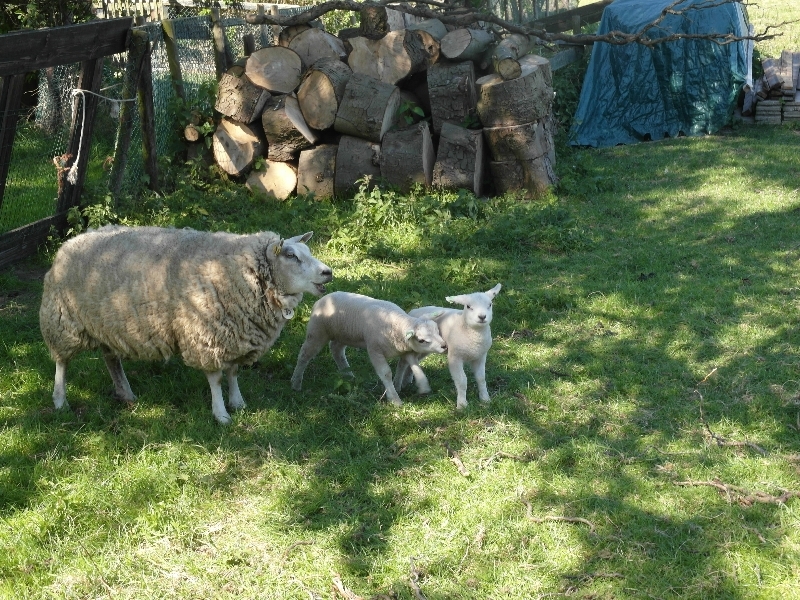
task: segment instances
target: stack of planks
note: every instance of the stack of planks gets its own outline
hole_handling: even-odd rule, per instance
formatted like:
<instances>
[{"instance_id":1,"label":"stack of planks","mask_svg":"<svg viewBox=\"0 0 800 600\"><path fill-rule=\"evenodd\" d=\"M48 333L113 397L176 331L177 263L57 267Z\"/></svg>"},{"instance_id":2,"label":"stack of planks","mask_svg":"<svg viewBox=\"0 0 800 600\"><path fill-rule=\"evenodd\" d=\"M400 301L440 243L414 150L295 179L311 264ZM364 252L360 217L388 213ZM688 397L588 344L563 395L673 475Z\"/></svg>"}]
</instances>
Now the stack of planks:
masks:
<instances>
[{"instance_id":1,"label":"stack of planks","mask_svg":"<svg viewBox=\"0 0 800 600\"><path fill-rule=\"evenodd\" d=\"M244 180L249 188L283 200L293 193L323 198L351 196L365 176L380 178L406 192L416 185L449 189L467 189L480 196L486 183L495 191L524 190L539 192L555 182L553 145L552 92L549 61L531 54L531 39L513 34L499 41L491 30L447 27L436 19L394 23L391 9L367 5L361 11L361 26L333 35L316 26L295 26L281 30L278 46L264 47L237 61L220 79L215 109L223 115L212 138L213 159L227 174ZM486 174L485 145L491 155L491 179Z\"/></svg>"},{"instance_id":2,"label":"stack of planks","mask_svg":"<svg viewBox=\"0 0 800 600\"><path fill-rule=\"evenodd\" d=\"M779 59L773 58L763 59L762 64L764 74L755 85L756 102L755 107L755 122L762 124L779 124L784 121L800 121L800 51L790 51L784 50Z\"/></svg>"}]
</instances>

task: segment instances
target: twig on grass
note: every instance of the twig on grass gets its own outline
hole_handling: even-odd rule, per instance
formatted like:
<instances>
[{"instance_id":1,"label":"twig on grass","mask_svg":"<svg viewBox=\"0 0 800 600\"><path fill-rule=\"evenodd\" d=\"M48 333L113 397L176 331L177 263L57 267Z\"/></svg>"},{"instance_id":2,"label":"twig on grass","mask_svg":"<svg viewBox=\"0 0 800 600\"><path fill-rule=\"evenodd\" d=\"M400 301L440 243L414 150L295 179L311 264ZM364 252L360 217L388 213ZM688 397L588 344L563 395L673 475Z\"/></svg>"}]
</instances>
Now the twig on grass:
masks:
<instances>
[{"instance_id":1,"label":"twig on grass","mask_svg":"<svg viewBox=\"0 0 800 600\"><path fill-rule=\"evenodd\" d=\"M334 574L332 581L334 588L334 596L336 592L337 593L346 600L362 600L364 599L353 592L343 584L341 578L338 574Z\"/></svg>"},{"instance_id":2,"label":"twig on grass","mask_svg":"<svg viewBox=\"0 0 800 600\"><path fill-rule=\"evenodd\" d=\"M591 534L595 533L596 527L592 522L584 518L578 517L572 517L553 515L549 515L542 517L534 517L532 513L533 509L531 503L526 500L522 501L526 508L526 512L527 518L536 523L542 523L546 521L552 521L574 523L580 523L588 526L590 530L589 533Z\"/></svg>"},{"instance_id":3,"label":"twig on grass","mask_svg":"<svg viewBox=\"0 0 800 600\"><path fill-rule=\"evenodd\" d=\"M775 496L771 494L758 490L751 492L741 487L725 483L715 478L716 479L705 481L696 481L690 480L675 482L675 485L682 486L707 486L715 488L721 493L725 494L730 504L734 501L743 506L750 506L756 503L773 504L785 504L787 500L793 497L800 497L800 491L784 490L780 496Z\"/></svg>"},{"instance_id":4,"label":"twig on grass","mask_svg":"<svg viewBox=\"0 0 800 600\"><path fill-rule=\"evenodd\" d=\"M522 455L517 455L502 451L497 452L489 457L485 458L480 461L481 469L486 469L491 463L500 458L504 458L521 462L532 462L536 457L534 452L530 450L526 450Z\"/></svg>"},{"instance_id":5,"label":"twig on grass","mask_svg":"<svg viewBox=\"0 0 800 600\"><path fill-rule=\"evenodd\" d=\"M313 542L306 540L300 540L302 541L297 541L289 545L282 555L282 561L286 561L290 555L297 547L307 545L312 545Z\"/></svg>"},{"instance_id":6,"label":"twig on grass","mask_svg":"<svg viewBox=\"0 0 800 600\"><path fill-rule=\"evenodd\" d=\"M719 446L738 447L747 447L764 456L768 455L765 449L754 443L746 441L732 441L716 434L712 431L705 418L703 407L703 396L696 388L694 391L700 398L699 406L700 414L700 419L706 431L707 436ZM702 380L705 381L711 374Z\"/></svg>"},{"instance_id":7,"label":"twig on grass","mask_svg":"<svg viewBox=\"0 0 800 600\"><path fill-rule=\"evenodd\" d=\"M469 477L470 473L461 460L457 452L453 451L449 444L445 443L444 445L448 455L457 468L460 474L465 477Z\"/></svg>"},{"instance_id":8,"label":"twig on grass","mask_svg":"<svg viewBox=\"0 0 800 600\"><path fill-rule=\"evenodd\" d=\"M423 573L415 566L414 557L410 557L410 568L409 581L415 600L427 600L421 590L419 583L420 575Z\"/></svg>"}]
</instances>

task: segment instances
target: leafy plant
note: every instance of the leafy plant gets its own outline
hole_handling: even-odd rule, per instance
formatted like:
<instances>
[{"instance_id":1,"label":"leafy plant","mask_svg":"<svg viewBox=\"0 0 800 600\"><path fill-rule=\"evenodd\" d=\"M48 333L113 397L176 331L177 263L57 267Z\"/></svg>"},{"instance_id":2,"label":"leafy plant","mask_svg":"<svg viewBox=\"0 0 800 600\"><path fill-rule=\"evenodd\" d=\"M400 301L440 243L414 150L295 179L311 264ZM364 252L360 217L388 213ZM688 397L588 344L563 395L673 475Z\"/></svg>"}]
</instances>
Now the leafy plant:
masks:
<instances>
[{"instance_id":1,"label":"leafy plant","mask_svg":"<svg viewBox=\"0 0 800 600\"><path fill-rule=\"evenodd\" d=\"M426 117L424 110L415 102L408 100L403 100L398 107L398 116L408 125L410 125L420 121Z\"/></svg>"}]
</instances>

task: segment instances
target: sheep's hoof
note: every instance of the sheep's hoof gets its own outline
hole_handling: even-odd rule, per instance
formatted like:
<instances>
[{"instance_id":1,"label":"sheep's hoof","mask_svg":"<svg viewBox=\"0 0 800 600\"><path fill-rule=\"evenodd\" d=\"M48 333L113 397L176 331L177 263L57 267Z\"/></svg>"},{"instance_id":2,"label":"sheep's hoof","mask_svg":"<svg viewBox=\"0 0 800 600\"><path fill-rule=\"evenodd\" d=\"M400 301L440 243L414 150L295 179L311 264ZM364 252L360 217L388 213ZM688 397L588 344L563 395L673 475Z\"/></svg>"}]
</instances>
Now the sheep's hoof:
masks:
<instances>
[{"instance_id":1,"label":"sheep's hoof","mask_svg":"<svg viewBox=\"0 0 800 600\"><path fill-rule=\"evenodd\" d=\"M456 408L458 410L464 410L466 409L468 405L467 402L462 402L464 403L457 403Z\"/></svg>"},{"instance_id":2,"label":"sheep's hoof","mask_svg":"<svg viewBox=\"0 0 800 600\"><path fill-rule=\"evenodd\" d=\"M393 405L397 407L401 407L403 404L402 400L398 398L396 399L390 399L390 401Z\"/></svg>"},{"instance_id":3,"label":"sheep's hoof","mask_svg":"<svg viewBox=\"0 0 800 600\"><path fill-rule=\"evenodd\" d=\"M239 401L241 402L231 403L228 404L228 408L233 411L239 411L243 409L247 406L245 402L243 401Z\"/></svg>"},{"instance_id":4,"label":"sheep's hoof","mask_svg":"<svg viewBox=\"0 0 800 600\"><path fill-rule=\"evenodd\" d=\"M216 420L222 425L226 426L231 424L232 420L229 414L225 413L227 414L221 415L215 415Z\"/></svg>"},{"instance_id":5,"label":"sheep's hoof","mask_svg":"<svg viewBox=\"0 0 800 600\"><path fill-rule=\"evenodd\" d=\"M420 395L429 395L432 391L430 387L426 387L428 388L417 389L417 394Z\"/></svg>"},{"instance_id":6,"label":"sheep's hoof","mask_svg":"<svg viewBox=\"0 0 800 600\"><path fill-rule=\"evenodd\" d=\"M484 404L489 404L490 402L490 398L488 397L486 398L480 398L480 402L481 402Z\"/></svg>"}]
</instances>

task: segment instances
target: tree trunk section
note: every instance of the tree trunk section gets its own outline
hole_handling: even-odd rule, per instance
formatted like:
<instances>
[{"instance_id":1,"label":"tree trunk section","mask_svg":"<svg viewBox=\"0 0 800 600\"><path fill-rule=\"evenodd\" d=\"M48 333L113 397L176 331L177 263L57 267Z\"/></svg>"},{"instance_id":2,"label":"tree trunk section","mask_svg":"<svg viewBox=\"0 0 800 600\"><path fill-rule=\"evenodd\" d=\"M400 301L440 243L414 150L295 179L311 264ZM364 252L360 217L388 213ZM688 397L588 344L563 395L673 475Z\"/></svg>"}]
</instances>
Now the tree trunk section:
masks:
<instances>
[{"instance_id":1,"label":"tree trunk section","mask_svg":"<svg viewBox=\"0 0 800 600\"><path fill-rule=\"evenodd\" d=\"M372 40L377 40L383 37L390 31L388 17L386 8L382 6L365 5L360 8L360 19L359 36Z\"/></svg>"},{"instance_id":2,"label":"tree trunk section","mask_svg":"<svg viewBox=\"0 0 800 600\"><path fill-rule=\"evenodd\" d=\"M499 162L515 160L530 160L546 156L551 159L551 163L555 163L554 149L552 115L542 119L518 126L496 127L488 127L483 129L483 134L493 160Z\"/></svg>"},{"instance_id":3,"label":"tree trunk section","mask_svg":"<svg viewBox=\"0 0 800 600\"><path fill-rule=\"evenodd\" d=\"M256 157L263 155L263 142L253 129L244 124L232 120L224 116L213 135L213 151L216 162L226 173L235 176L241 175L250 169Z\"/></svg>"},{"instance_id":4,"label":"tree trunk section","mask_svg":"<svg viewBox=\"0 0 800 600\"><path fill-rule=\"evenodd\" d=\"M259 193L280 200L286 200L295 190L297 186L297 172L295 167L290 163L267 160L265 163L264 169L251 172L247 179L246 187L254 193Z\"/></svg>"},{"instance_id":5,"label":"tree trunk section","mask_svg":"<svg viewBox=\"0 0 800 600\"><path fill-rule=\"evenodd\" d=\"M306 73L297 93L297 97L303 116L310 127L319 130L323 130L333 126L339 106L343 99L346 87L352 73L349 67L343 62L334 58L328 58L317 61Z\"/></svg>"},{"instance_id":6,"label":"tree trunk section","mask_svg":"<svg viewBox=\"0 0 800 600\"><path fill-rule=\"evenodd\" d=\"M410 30L427 32L430 35L439 43L448 32L444 24L438 19L428 19L408 25L406 29Z\"/></svg>"},{"instance_id":7,"label":"tree trunk section","mask_svg":"<svg viewBox=\"0 0 800 600\"><path fill-rule=\"evenodd\" d=\"M334 187L335 197L346 198L355 194L359 188L358 181L366 176L371 177L371 184L381 175L380 164L380 144L352 136L342 136L339 142L337 151Z\"/></svg>"},{"instance_id":8,"label":"tree trunk section","mask_svg":"<svg viewBox=\"0 0 800 600\"><path fill-rule=\"evenodd\" d=\"M267 90L252 83L245 74L238 78L225 72L218 82L218 90L215 108L218 112L235 120L247 124L251 123L259 118L264 107L271 95Z\"/></svg>"},{"instance_id":9,"label":"tree trunk section","mask_svg":"<svg viewBox=\"0 0 800 600\"><path fill-rule=\"evenodd\" d=\"M301 58L305 67L310 67L319 60L323 58L333 58L341 61L347 59L347 54L343 41L322 29L310 28L295 36L289 43L288 48L295 51Z\"/></svg>"},{"instance_id":10,"label":"tree trunk section","mask_svg":"<svg viewBox=\"0 0 800 600\"><path fill-rule=\"evenodd\" d=\"M494 41L494 34L490 31L479 29L467 29L463 28L454 30L446 34L440 41L440 48L442 55L448 59L461 61L466 60L477 61L481 59Z\"/></svg>"},{"instance_id":11,"label":"tree trunk section","mask_svg":"<svg viewBox=\"0 0 800 600\"><path fill-rule=\"evenodd\" d=\"M532 41L530 37L519 34L510 34L499 42L493 53L493 64L495 72L505 80L515 79L521 76L523 70L518 60L528 53L532 45Z\"/></svg>"},{"instance_id":12,"label":"tree trunk section","mask_svg":"<svg viewBox=\"0 0 800 600\"><path fill-rule=\"evenodd\" d=\"M434 133L438 135L444 122L463 124L470 115L475 116L477 98L474 65L471 60L457 63L438 63L430 67L427 72L428 93Z\"/></svg>"},{"instance_id":13,"label":"tree trunk section","mask_svg":"<svg viewBox=\"0 0 800 600\"><path fill-rule=\"evenodd\" d=\"M389 84L395 84L411 75L428 67L431 48L424 46L422 36L408 30L398 30L389 33L379 40L373 40L363 37L356 37L349 40L352 48L347 61L353 72L369 76Z\"/></svg>"},{"instance_id":14,"label":"tree trunk section","mask_svg":"<svg viewBox=\"0 0 800 600\"><path fill-rule=\"evenodd\" d=\"M344 95L338 109L333 128L340 133L363 138L375 142L380 142L386 133L395 123L400 99L399 90L396 86L385 83L365 75L354 73L350 78L346 86Z\"/></svg>"},{"instance_id":15,"label":"tree trunk section","mask_svg":"<svg viewBox=\"0 0 800 600\"><path fill-rule=\"evenodd\" d=\"M245 68L245 74L254 84L273 93L284 94L294 91L300 83L304 65L300 56L293 50L279 46L270 46L254 52L247 60Z\"/></svg>"},{"instance_id":16,"label":"tree trunk section","mask_svg":"<svg viewBox=\"0 0 800 600\"><path fill-rule=\"evenodd\" d=\"M313 194L315 199L326 199L334 197L334 187L336 164L338 146L334 144L324 144L311 149L302 151L299 159L297 183L297 194Z\"/></svg>"},{"instance_id":17,"label":"tree trunk section","mask_svg":"<svg viewBox=\"0 0 800 600\"><path fill-rule=\"evenodd\" d=\"M536 159L498 162L490 161L490 170L495 187L495 191L500 194L512 191L527 191L535 195L541 193L557 181L552 164L547 155Z\"/></svg>"},{"instance_id":18,"label":"tree trunk section","mask_svg":"<svg viewBox=\"0 0 800 600\"><path fill-rule=\"evenodd\" d=\"M437 157L433 170L433 186L449 189L466 189L471 191L476 195L481 195L484 165L484 140L481 130L471 130L446 122L442 126Z\"/></svg>"},{"instance_id":19,"label":"tree trunk section","mask_svg":"<svg viewBox=\"0 0 800 600\"><path fill-rule=\"evenodd\" d=\"M299 24L282 28L277 38L277 45L283 47L288 48L292 40L297 36L305 31L312 28L310 24Z\"/></svg>"},{"instance_id":20,"label":"tree trunk section","mask_svg":"<svg viewBox=\"0 0 800 600\"><path fill-rule=\"evenodd\" d=\"M506 81L496 74L488 75L477 80L478 92L477 111L484 127L512 126L525 124L542 118L550 114L554 95L551 83L549 61L540 57L530 56L539 61L529 61L525 62L521 77Z\"/></svg>"},{"instance_id":21,"label":"tree trunk section","mask_svg":"<svg viewBox=\"0 0 800 600\"><path fill-rule=\"evenodd\" d=\"M380 164L381 176L391 184L399 188L402 193L408 193L414 185L418 183L429 187L432 182L432 175L435 158L431 135L427 122L422 122L405 129L389 131L385 136L381 148Z\"/></svg>"},{"instance_id":22,"label":"tree trunk section","mask_svg":"<svg viewBox=\"0 0 800 600\"><path fill-rule=\"evenodd\" d=\"M270 160L286 162L295 159L300 151L312 146L317 137L310 131L303 118L296 99L289 95L271 97L262 113L262 124L268 144L267 149L267 156Z\"/></svg>"}]
</instances>

